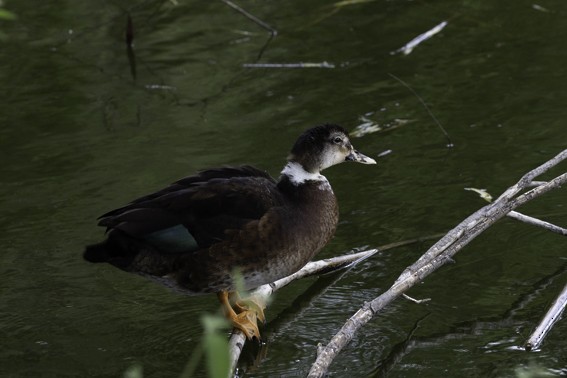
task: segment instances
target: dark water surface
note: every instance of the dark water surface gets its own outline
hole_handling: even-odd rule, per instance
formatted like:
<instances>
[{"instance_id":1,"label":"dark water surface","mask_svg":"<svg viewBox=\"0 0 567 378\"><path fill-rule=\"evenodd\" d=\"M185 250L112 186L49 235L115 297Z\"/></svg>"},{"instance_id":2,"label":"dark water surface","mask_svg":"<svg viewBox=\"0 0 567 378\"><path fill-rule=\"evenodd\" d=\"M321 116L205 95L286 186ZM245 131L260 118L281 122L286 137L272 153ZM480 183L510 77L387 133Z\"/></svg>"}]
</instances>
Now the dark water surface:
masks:
<instances>
[{"instance_id":1,"label":"dark water surface","mask_svg":"<svg viewBox=\"0 0 567 378\"><path fill-rule=\"evenodd\" d=\"M567 3L558 1L371 1L352 4L326 1L239 1L240 5L275 27L279 33L256 61L270 34L219 1L107 1L5 1L5 6L18 15L18 21L0 21L6 40L0 42L0 76L2 87L0 106L0 270L0 375L12 377L119 376L135 362L142 363L147 377L177 377L202 334L200 315L218 310L214 296L186 298L146 280L105 266L93 266L81 260L83 245L100 240L104 231L96 227L96 216L201 168L226 164L251 163L277 175L296 136L310 125L335 121L354 131L362 115L388 129L353 139L356 148L378 159L378 166L341 165L326 172L340 201L342 219L335 238L319 256L324 257L446 231L485 203L464 187L486 188L496 196L528 171L567 147ZM332 376L366 377L515 376L517 369L533 364L567 375L567 322L557 324L539 352L527 354L519 349L567 278L566 239L505 218L456 255L456 263L442 268L409 293L416 297L432 297L432 301L421 306L400 299L364 328L331 366ZM350 315L389 286L400 272L430 246L426 243L382 252L345 275L302 280L280 291L267 312L267 346L258 357L254 348L246 349L240 364L247 376L264 377L305 375L315 357L317 343L326 343ZM535 201L521 211L561 225L567 225L564 188ZM324 62L334 63L335 69L246 69L244 63ZM390 53L445 20L447 28L406 55ZM449 133L455 148L446 148L447 141L418 99L389 73L401 78L420 94ZM128 11L134 25L134 50L129 55L124 39Z\"/></svg>"}]
</instances>

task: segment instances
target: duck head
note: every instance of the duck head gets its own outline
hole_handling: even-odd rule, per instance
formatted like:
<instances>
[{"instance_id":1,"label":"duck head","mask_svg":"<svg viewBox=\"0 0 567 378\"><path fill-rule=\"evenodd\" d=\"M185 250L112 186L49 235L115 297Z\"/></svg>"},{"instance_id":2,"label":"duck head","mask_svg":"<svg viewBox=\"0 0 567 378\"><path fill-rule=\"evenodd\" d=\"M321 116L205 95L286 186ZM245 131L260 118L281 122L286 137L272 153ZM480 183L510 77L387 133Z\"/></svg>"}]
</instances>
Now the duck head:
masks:
<instances>
[{"instance_id":1,"label":"duck head","mask_svg":"<svg viewBox=\"0 0 567 378\"><path fill-rule=\"evenodd\" d=\"M350 141L346 130L337 125L330 124L326 124L309 129L304 132L298 139L294 145L288 158L289 163L299 163L305 171L312 174L317 174L321 171L329 167L346 161L350 161L365 164L376 164L375 160L355 150Z\"/></svg>"}]
</instances>

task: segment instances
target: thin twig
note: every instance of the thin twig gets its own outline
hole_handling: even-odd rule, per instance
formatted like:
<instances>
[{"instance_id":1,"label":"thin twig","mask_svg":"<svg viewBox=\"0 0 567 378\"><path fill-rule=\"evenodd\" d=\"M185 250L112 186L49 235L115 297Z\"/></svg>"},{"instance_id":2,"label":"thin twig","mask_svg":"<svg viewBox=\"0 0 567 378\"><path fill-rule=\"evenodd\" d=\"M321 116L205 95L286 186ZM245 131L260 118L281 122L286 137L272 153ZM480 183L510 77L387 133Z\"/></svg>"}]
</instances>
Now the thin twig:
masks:
<instances>
[{"instance_id":1,"label":"thin twig","mask_svg":"<svg viewBox=\"0 0 567 378\"><path fill-rule=\"evenodd\" d=\"M389 76L393 78L399 82L414 94L419 101L423 106L433 120L441 130L445 136L447 140L447 148L455 147L448 133L442 125L419 94L408 84L400 78L395 75L391 73L388 73Z\"/></svg>"},{"instance_id":2,"label":"thin twig","mask_svg":"<svg viewBox=\"0 0 567 378\"><path fill-rule=\"evenodd\" d=\"M562 313L567 305L567 283L563 289L541 321L527 341L525 345L526 352L527 351L538 349L546 335L560 318Z\"/></svg>"},{"instance_id":3,"label":"thin twig","mask_svg":"<svg viewBox=\"0 0 567 378\"><path fill-rule=\"evenodd\" d=\"M230 7L243 15L254 22L270 32L270 36L264 44L260 50L255 61L259 61L262 57L264 52L267 48L270 43L275 37L278 33L276 29L271 26L257 17L253 15L229 0L220 0L224 3Z\"/></svg>"},{"instance_id":4,"label":"thin twig","mask_svg":"<svg viewBox=\"0 0 567 378\"><path fill-rule=\"evenodd\" d=\"M272 27L268 24L257 17L248 12L231 1L227 0L220 0L224 3L235 10L254 22L270 32L272 36L273 37L277 35L277 30Z\"/></svg>"},{"instance_id":5,"label":"thin twig","mask_svg":"<svg viewBox=\"0 0 567 378\"><path fill-rule=\"evenodd\" d=\"M321 377L325 375L334 359L340 352L352 339L357 331L394 300L447 262L452 261L452 257L473 239L498 220L517 207L551 190L559 187L567 182L567 173L561 175L543 185L538 186L515 198L513 197L530 185L533 179L567 158L567 150L565 150L552 159L524 175L518 182L507 190L495 201L477 211L458 225L434 245L415 263L404 270L400 276L388 290L378 297L367 303L353 315L347 321L324 348L318 350L318 355L310 370L308 377Z\"/></svg>"},{"instance_id":6,"label":"thin twig","mask_svg":"<svg viewBox=\"0 0 567 378\"><path fill-rule=\"evenodd\" d=\"M567 236L567 229L560 227L548 222L529 216L523 214L515 211L512 211L506 215L509 217L521 221L525 223L533 225L544 228L550 231L557 233L561 235Z\"/></svg>"},{"instance_id":7,"label":"thin twig","mask_svg":"<svg viewBox=\"0 0 567 378\"><path fill-rule=\"evenodd\" d=\"M426 303L424 302L429 302L431 299L432 298L416 299L404 293L404 294L401 295L406 299L417 304Z\"/></svg>"}]
</instances>

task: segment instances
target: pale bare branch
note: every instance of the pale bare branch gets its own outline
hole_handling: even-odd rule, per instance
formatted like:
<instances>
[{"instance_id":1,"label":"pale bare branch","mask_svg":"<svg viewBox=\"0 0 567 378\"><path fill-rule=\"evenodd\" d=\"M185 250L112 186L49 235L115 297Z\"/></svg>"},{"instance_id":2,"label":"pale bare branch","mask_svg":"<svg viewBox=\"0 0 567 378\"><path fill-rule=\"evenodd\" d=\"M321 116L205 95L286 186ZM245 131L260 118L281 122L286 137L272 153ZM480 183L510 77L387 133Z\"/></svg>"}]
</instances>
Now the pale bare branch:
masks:
<instances>
[{"instance_id":1,"label":"pale bare branch","mask_svg":"<svg viewBox=\"0 0 567 378\"><path fill-rule=\"evenodd\" d=\"M567 229L560 227L548 222L529 216L523 214L515 211L512 211L506 215L509 217L521 221L525 223L537 226L562 235L567 236Z\"/></svg>"},{"instance_id":2,"label":"pale bare branch","mask_svg":"<svg viewBox=\"0 0 567 378\"><path fill-rule=\"evenodd\" d=\"M561 317L561 315L567 305L567 283L563 289L537 327L527 341L524 348L528 351L538 349L547 334L553 326Z\"/></svg>"},{"instance_id":3,"label":"pale bare branch","mask_svg":"<svg viewBox=\"0 0 567 378\"><path fill-rule=\"evenodd\" d=\"M378 248L356 253L348 254L318 261L310 262L297 272L272 283L261 286L250 293L250 295L265 303L268 298L276 291L296 280L314 275L319 275L342 269L349 269L361 262L371 257L380 251L384 251L395 248L438 238L443 234L436 234L429 236L387 244ZM230 371L233 372L242 350L246 341L245 335L239 330L234 328L229 343L230 359L231 367Z\"/></svg>"},{"instance_id":4,"label":"pale bare branch","mask_svg":"<svg viewBox=\"0 0 567 378\"><path fill-rule=\"evenodd\" d=\"M504 192L498 199L469 216L435 244L411 266L405 269L392 286L380 296L367 303L352 316L333 337L325 347L319 348L316 360L310 370L308 377L320 377L324 376L333 360L350 341L358 330L381 311L385 307L410 288L447 262L452 260L452 256L459 251L477 236L498 220L519 206L553 189L558 188L567 182L567 172L549 181L536 186L524 193L519 195L523 190L533 186L533 180L540 175L567 158L567 151L566 149L552 159L524 175L519 181Z\"/></svg>"}]
</instances>

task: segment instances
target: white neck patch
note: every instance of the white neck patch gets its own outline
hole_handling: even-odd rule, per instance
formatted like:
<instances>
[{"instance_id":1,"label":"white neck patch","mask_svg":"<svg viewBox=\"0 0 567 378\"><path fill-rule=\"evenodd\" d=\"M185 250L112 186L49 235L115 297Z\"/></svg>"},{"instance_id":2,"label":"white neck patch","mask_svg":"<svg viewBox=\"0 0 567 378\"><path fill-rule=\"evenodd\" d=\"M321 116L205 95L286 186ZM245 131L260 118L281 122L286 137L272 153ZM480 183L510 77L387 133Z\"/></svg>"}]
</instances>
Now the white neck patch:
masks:
<instances>
[{"instance_id":1,"label":"white neck patch","mask_svg":"<svg viewBox=\"0 0 567 378\"><path fill-rule=\"evenodd\" d=\"M306 182L307 181L313 181L320 182L319 189L324 190L330 189L330 185L326 177L318 173L311 173L306 171L302 166L302 165L296 162L289 162L284 168L280 174L287 176L293 184L297 186Z\"/></svg>"}]
</instances>

